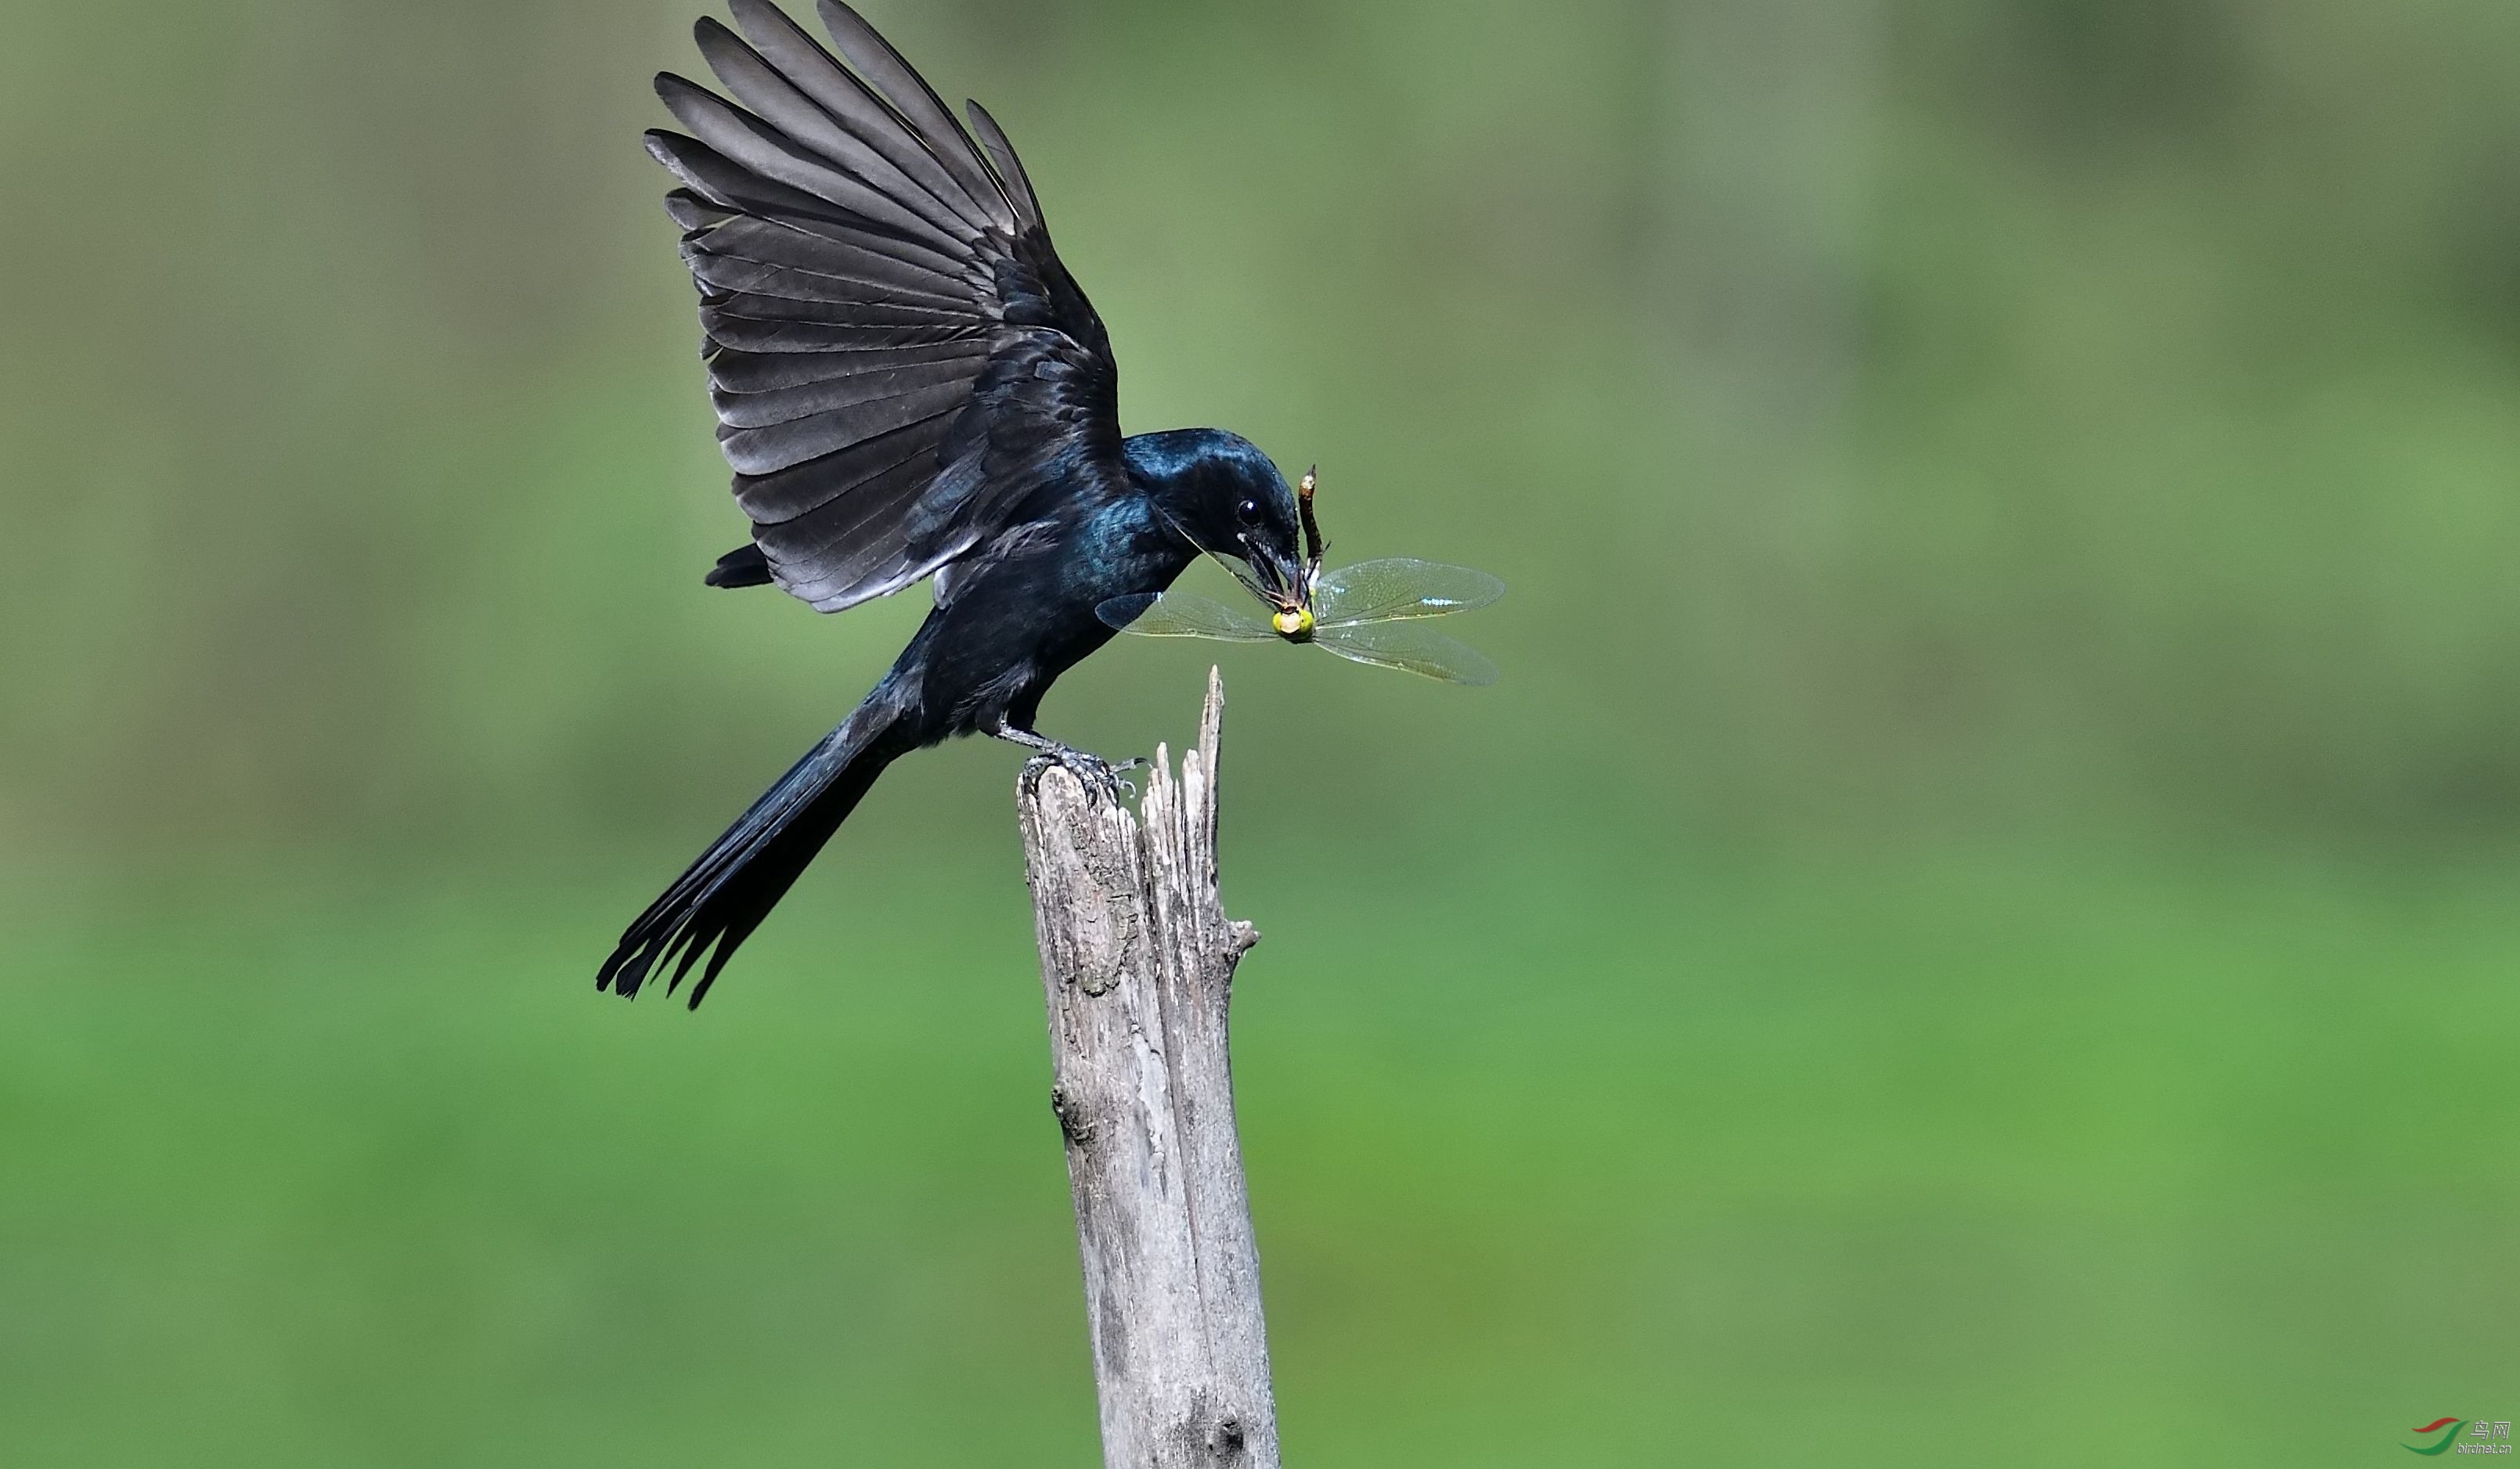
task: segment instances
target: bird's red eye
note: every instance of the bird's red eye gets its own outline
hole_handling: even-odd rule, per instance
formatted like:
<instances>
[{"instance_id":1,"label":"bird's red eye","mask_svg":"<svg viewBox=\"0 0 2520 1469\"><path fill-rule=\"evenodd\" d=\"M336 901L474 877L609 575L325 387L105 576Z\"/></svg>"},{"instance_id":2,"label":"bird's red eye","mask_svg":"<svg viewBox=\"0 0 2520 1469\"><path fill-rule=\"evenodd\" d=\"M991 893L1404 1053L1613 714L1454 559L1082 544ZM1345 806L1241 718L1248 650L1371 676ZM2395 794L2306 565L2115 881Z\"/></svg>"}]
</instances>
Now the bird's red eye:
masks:
<instances>
[{"instance_id":1,"label":"bird's red eye","mask_svg":"<svg viewBox=\"0 0 2520 1469\"><path fill-rule=\"evenodd\" d=\"M1238 506L1238 516L1242 523L1248 525L1257 523L1261 516L1261 507L1256 500L1246 499Z\"/></svg>"}]
</instances>

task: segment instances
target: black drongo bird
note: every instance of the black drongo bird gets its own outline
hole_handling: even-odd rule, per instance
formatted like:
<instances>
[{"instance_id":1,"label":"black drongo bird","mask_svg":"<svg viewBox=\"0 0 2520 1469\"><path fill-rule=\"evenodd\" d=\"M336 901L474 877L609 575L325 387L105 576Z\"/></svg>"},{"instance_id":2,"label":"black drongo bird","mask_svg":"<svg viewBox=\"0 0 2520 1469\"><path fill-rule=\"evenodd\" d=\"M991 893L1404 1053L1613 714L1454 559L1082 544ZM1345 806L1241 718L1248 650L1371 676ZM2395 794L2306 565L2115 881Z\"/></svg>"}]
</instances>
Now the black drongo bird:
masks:
<instances>
[{"instance_id":1,"label":"black drongo bird","mask_svg":"<svg viewBox=\"0 0 2520 1469\"><path fill-rule=\"evenodd\" d=\"M1053 681L1114 635L1096 609L1113 599L1160 593L1203 551L1233 556L1291 629L1303 627L1319 552L1308 510L1269 459L1246 439L1211 428L1121 436L1114 364L1104 327L1053 247L1037 199L1005 134L981 107L967 104L977 145L912 67L858 15L836 0L818 4L838 59L767 0L732 0L742 37L708 19L697 25L698 48L732 101L670 72L656 78L659 97L690 133L650 132L649 151L682 181L666 198L697 286L717 431L753 542L723 556L705 580L716 587L775 584L820 610L834 612L932 577L934 607L896 663L861 704L743 814L626 930L596 983L627 997L670 963L669 993L705 955L693 1005L894 758L953 735L986 733L1058 759L1107 786L1109 767L1033 731L1036 711Z\"/></svg>"}]
</instances>

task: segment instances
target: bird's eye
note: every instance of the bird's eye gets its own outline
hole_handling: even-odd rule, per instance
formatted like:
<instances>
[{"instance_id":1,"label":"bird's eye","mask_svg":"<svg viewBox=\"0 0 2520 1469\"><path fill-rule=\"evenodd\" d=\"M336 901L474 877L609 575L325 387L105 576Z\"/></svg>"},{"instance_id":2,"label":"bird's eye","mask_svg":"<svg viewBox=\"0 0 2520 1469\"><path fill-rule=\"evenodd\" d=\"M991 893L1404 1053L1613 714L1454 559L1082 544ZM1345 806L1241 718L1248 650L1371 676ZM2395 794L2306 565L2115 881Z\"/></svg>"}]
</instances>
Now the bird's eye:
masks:
<instances>
[{"instance_id":1,"label":"bird's eye","mask_svg":"<svg viewBox=\"0 0 2520 1469\"><path fill-rule=\"evenodd\" d=\"M1240 521L1246 525L1257 524L1261 517L1261 508L1258 501L1251 499L1245 499L1238 507L1237 512Z\"/></svg>"}]
</instances>

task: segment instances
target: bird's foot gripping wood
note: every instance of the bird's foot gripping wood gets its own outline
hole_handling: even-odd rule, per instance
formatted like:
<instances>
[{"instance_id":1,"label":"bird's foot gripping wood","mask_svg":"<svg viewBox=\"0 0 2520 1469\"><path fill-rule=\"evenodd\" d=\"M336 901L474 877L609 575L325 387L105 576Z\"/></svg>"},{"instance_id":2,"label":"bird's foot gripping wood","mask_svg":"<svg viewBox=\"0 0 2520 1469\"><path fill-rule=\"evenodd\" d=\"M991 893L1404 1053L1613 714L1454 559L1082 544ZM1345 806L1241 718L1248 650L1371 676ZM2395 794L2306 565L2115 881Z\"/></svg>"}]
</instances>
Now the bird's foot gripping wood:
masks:
<instances>
[{"instance_id":1,"label":"bird's foot gripping wood","mask_svg":"<svg viewBox=\"0 0 2520 1469\"><path fill-rule=\"evenodd\" d=\"M1039 776L1036 768L1055 764L1074 776L1091 795L1117 805L1125 792L1131 798L1138 794L1136 785L1122 778L1122 773L1145 767L1144 759L1133 757L1115 765L1103 758L1034 733L1010 726L989 732L996 736L1036 752L1027 765L1025 780L1028 785Z\"/></svg>"}]
</instances>

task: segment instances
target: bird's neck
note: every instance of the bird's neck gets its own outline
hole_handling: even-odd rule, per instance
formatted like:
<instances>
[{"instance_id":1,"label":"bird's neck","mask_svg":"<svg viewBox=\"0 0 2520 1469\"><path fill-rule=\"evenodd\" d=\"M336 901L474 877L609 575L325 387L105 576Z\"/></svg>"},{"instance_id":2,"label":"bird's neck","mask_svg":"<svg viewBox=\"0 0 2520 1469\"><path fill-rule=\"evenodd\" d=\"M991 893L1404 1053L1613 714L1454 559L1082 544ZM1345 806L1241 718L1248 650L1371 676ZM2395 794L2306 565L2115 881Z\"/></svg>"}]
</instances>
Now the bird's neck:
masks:
<instances>
[{"instance_id":1,"label":"bird's neck","mask_svg":"<svg viewBox=\"0 0 2520 1469\"><path fill-rule=\"evenodd\" d=\"M1198 557L1199 550L1186 535L1157 493L1142 485L1124 505L1113 507L1113 548L1166 585Z\"/></svg>"}]
</instances>

